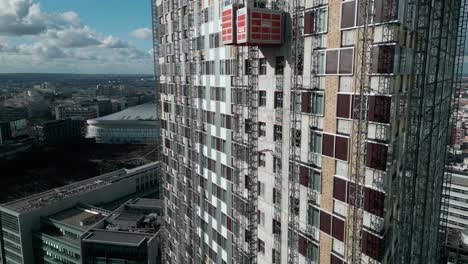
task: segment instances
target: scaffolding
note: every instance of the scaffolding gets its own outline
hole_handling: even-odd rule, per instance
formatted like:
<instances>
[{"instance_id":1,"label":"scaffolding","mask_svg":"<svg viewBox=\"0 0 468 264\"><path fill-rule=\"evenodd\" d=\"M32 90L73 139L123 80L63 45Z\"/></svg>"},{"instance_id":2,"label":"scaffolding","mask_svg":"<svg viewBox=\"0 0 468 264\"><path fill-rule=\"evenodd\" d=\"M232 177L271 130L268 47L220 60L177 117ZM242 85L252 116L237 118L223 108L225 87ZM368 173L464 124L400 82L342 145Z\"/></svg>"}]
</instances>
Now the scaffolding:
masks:
<instances>
[{"instance_id":1,"label":"scaffolding","mask_svg":"<svg viewBox=\"0 0 468 264\"><path fill-rule=\"evenodd\" d=\"M275 146L273 154L274 158L274 171L275 175L274 182L274 190L276 199L273 204L274 208L274 219L279 226L282 221L282 206L281 191L283 188L283 172L282 168L283 154L283 137L279 138L275 138L274 141ZM281 228L278 229L273 223L273 235L274 239L273 244L274 254L272 257L276 264L281 262L281 229ZM275 93L280 93L283 97L284 93L284 63L285 65L284 58L280 65L276 65L275 72ZM275 126L282 129L283 125L283 118L284 112L282 107L277 106L275 109ZM282 10L285 8L286 4L284 0L276 0L276 8Z\"/></svg>"},{"instance_id":2,"label":"scaffolding","mask_svg":"<svg viewBox=\"0 0 468 264\"><path fill-rule=\"evenodd\" d=\"M447 142L451 120L450 103L454 104L452 110L457 108L457 94L458 67L454 58L459 55L460 44L465 44L458 39L465 34L458 31L463 31L463 8L459 0L445 1L438 0L432 1L420 0L412 2L412 8L415 12L414 35L414 66L412 74L414 78L410 84L407 103L408 113L406 119L407 134L405 140L405 162L402 173L400 198L401 210L401 219L398 223L401 251L396 253L395 260L402 263L427 263L435 259L440 259L444 253L441 247L445 237L445 228L439 226L446 216L440 214L439 209L444 206L443 200L448 199L448 194L443 191L443 185L450 181L450 176L444 176L446 155L439 155L447 152Z\"/></svg>"},{"instance_id":3,"label":"scaffolding","mask_svg":"<svg viewBox=\"0 0 468 264\"><path fill-rule=\"evenodd\" d=\"M191 236L191 252L188 253L192 258L192 263L200 263L202 258L199 249L196 245L200 245L201 241L199 238L197 231L200 226L198 214L197 205L201 206L204 195L199 192L199 183L198 164L200 164L199 153L203 153L202 145L198 138L203 129L198 107L202 104L202 98L198 91L197 82L197 67L197 60L201 56L195 56L197 48L197 39L200 32L195 28L200 28L196 22L200 20L199 10L196 6L198 1L194 0L190 0L187 4L187 13L188 39L187 48L188 54L186 62L186 75L189 75L186 79L189 91L188 96L190 121L189 122L189 130L197 133L188 133L189 141L189 159L190 183L189 187L190 193L190 208L192 215L190 220Z\"/></svg>"},{"instance_id":4,"label":"scaffolding","mask_svg":"<svg viewBox=\"0 0 468 264\"><path fill-rule=\"evenodd\" d=\"M468 2L465 0L461 0L453 5L453 10L460 10L460 12L455 14L452 23L452 35L455 39L452 56L456 59L453 69L454 78L452 84L450 111L449 112L451 115L448 120L448 128L457 128L459 120L460 99L461 95L463 69L464 57L464 53L468 22ZM453 165L455 164L450 155L455 155L455 146L451 131L447 132L447 139L449 143L449 147L446 154L447 166L447 170L444 174L443 190L441 200L441 212L439 244L440 246L440 259L446 261L449 256L449 244L451 244L456 255L454 256L457 260L459 257L460 240L459 233L448 228L448 219L450 195L450 190L452 174L455 170Z\"/></svg>"},{"instance_id":5,"label":"scaffolding","mask_svg":"<svg viewBox=\"0 0 468 264\"><path fill-rule=\"evenodd\" d=\"M357 29L358 43L356 50L356 69L354 81L355 93L353 97L353 102L352 117L354 118L352 126L350 165L350 176L351 180L354 184L354 189L350 191L349 198L353 205L349 207L348 217L351 218L350 228L349 232L351 237L350 241L352 245L348 246L351 250L348 254L348 258L351 263L361 263L362 255L363 216L364 212L364 193L366 165L368 126L368 121L367 117L369 108L370 80L372 46L374 38L374 28L369 24L373 22L374 12L372 1L365 0L358 3L360 10L364 10L358 18L363 20L363 26Z\"/></svg>"},{"instance_id":6,"label":"scaffolding","mask_svg":"<svg viewBox=\"0 0 468 264\"><path fill-rule=\"evenodd\" d=\"M290 117L290 128L289 171L289 219L288 228L291 232L288 232L290 244L288 247L288 263L293 264L298 262L298 256L299 214L300 197L299 170L301 159L301 135L302 127L301 104L301 94L303 90L304 42L304 1L298 0L294 0L290 5L290 12L292 16L292 35L291 72L292 70L290 81L291 85L290 100L291 104Z\"/></svg>"},{"instance_id":7,"label":"scaffolding","mask_svg":"<svg viewBox=\"0 0 468 264\"><path fill-rule=\"evenodd\" d=\"M239 232L235 239L236 251L235 255L237 263L257 263L257 251L258 235L257 231L258 203L258 160L259 156L258 149L258 100L259 48L255 45L250 45L246 47L235 47L237 67L237 76L232 78L233 110L235 124L234 141L236 145L236 154L233 160L234 172L236 183L234 187L236 196L234 200L235 213L235 217L239 227ZM244 178L244 182L247 187L247 198L244 194L242 182L242 178ZM243 75L245 69L247 77ZM246 240L247 246L242 242Z\"/></svg>"}]
</instances>

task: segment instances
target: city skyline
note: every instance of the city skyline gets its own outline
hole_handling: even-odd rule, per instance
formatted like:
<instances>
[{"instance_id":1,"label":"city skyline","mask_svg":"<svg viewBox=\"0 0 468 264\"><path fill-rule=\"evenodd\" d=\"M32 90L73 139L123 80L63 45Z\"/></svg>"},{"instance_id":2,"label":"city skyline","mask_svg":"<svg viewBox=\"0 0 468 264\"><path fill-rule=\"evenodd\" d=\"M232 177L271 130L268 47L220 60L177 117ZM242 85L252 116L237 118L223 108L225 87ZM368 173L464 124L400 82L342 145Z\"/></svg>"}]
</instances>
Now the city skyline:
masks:
<instances>
[{"instance_id":1,"label":"city skyline","mask_svg":"<svg viewBox=\"0 0 468 264\"><path fill-rule=\"evenodd\" d=\"M0 73L69 73L92 74L153 74L151 15L149 1L78 1L22 0L0 0Z\"/></svg>"}]
</instances>

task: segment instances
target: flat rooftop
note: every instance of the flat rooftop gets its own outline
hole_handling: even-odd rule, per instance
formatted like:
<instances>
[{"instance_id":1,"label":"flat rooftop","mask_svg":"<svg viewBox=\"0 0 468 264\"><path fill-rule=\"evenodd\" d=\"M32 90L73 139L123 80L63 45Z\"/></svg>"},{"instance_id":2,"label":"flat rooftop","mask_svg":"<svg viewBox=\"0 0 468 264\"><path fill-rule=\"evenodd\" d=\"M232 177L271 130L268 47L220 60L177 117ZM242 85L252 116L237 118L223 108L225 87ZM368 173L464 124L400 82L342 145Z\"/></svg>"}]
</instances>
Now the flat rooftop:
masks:
<instances>
[{"instance_id":1,"label":"flat rooftop","mask_svg":"<svg viewBox=\"0 0 468 264\"><path fill-rule=\"evenodd\" d=\"M145 104L139 105L131 107L122 111L118 112L105 116L89 120L87 120L93 122L106 121L154 121L158 120L158 114L157 105L154 103L149 103Z\"/></svg>"},{"instance_id":2,"label":"flat rooftop","mask_svg":"<svg viewBox=\"0 0 468 264\"><path fill-rule=\"evenodd\" d=\"M164 201L159 199L152 199L142 198L138 198L133 201L126 204L127 205L133 207L144 207L163 208L164 206Z\"/></svg>"},{"instance_id":3,"label":"flat rooftop","mask_svg":"<svg viewBox=\"0 0 468 264\"><path fill-rule=\"evenodd\" d=\"M23 213L35 210L48 205L56 203L73 196L83 195L92 191L97 190L142 172L150 168L159 166L159 162L152 162L136 168L130 169L122 169L95 177L58 188L24 198L1 205L1 207L7 208L19 213Z\"/></svg>"},{"instance_id":4,"label":"flat rooftop","mask_svg":"<svg viewBox=\"0 0 468 264\"><path fill-rule=\"evenodd\" d=\"M92 227L96 223L106 217L98 212L78 207L75 207L70 209L63 211L49 217L49 218L54 220L59 221L67 225L75 227L85 231Z\"/></svg>"},{"instance_id":5,"label":"flat rooftop","mask_svg":"<svg viewBox=\"0 0 468 264\"><path fill-rule=\"evenodd\" d=\"M147 239L151 239L154 234L135 233L115 231L99 230L92 230L83 240L86 242L102 243L107 244L113 244L131 246L138 246L142 243Z\"/></svg>"}]
</instances>

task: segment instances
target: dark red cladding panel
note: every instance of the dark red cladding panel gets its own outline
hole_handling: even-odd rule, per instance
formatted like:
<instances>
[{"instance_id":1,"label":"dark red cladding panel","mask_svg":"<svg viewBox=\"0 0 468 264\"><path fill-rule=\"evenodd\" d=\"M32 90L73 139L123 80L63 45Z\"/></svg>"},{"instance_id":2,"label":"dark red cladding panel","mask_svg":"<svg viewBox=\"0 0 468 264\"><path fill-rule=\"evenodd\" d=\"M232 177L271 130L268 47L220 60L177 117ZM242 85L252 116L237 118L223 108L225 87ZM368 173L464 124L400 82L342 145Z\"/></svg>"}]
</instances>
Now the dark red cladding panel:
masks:
<instances>
[{"instance_id":1,"label":"dark red cladding panel","mask_svg":"<svg viewBox=\"0 0 468 264\"><path fill-rule=\"evenodd\" d=\"M388 148L387 146L381 144L373 143L368 142L367 145L366 165L371 168L383 171L385 171L386 165L387 156Z\"/></svg>"},{"instance_id":2,"label":"dark red cladding panel","mask_svg":"<svg viewBox=\"0 0 468 264\"><path fill-rule=\"evenodd\" d=\"M383 217L384 212L384 208L385 194L381 192L369 188L365 188L364 205L365 210L370 213L374 214L380 217Z\"/></svg>"},{"instance_id":3,"label":"dark red cladding panel","mask_svg":"<svg viewBox=\"0 0 468 264\"><path fill-rule=\"evenodd\" d=\"M333 196L334 198L343 202L346 202L346 193L347 181L336 177L334 177L333 194Z\"/></svg>"},{"instance_id":4,"label":"dark red cladding panel","mask_svg":"<svg viewBox=\"0 0 468 264\"><path fill-rule=\"evenodd\" d=\"M382 247L383 243L382 239L372 234L365 231L361 231L363 232L362 239L362 252L368 256L374 259L379 261L381 257L382 253Z\"/></svg>"},{"instance_id":5,"label":"dark red cladding panel","mask_svg":"<svg viewBox=\"0 0 468 264\"><path fill-rule=\"evenodd\" d=\"M395 56L396 46L394 45L384 45L380 46L376 46L372 48L372 56L373 60L372 67L372 73L383 74L389 74L394 72L394 68Z\"/></svg>"},{"instance_id":6,"label":"dark red cladding panel","mask_svg":"<svg viewBox=\"0 0 468 264\"><path fill-rule=\"evenodd\" d=\"M333 216L332 221L332 237L341 241L344 241L344 221L338 218Z\"/></svg>"},{"instance_id":7,"label":"dark red cladding panel","mask_svg":"<svg viewBox=\"0 0 468 264\"><path fill-rule=\"evenodd\" d=\"M330 263L333 264L344 264L344 263L341 259L336 256L332 254L331 256Z\"/></svg>"},{"instance_id":8,"label":"dark red cladding panel","mask_svg":"<svg viewBox=\"0 0 468 264\"><path fill-rule=\"evenodd\" d=\"M384 123L389 123L390 121L391 103L391 97L387 96L371 96L369 99L369 120L373 122Z\"/></svg>"},{"instance_id":9,"label":"dark red cladding panel","mask_svg":"<svg viewBox=\"0 0 468 264\"><path fill-rule=\"evenodd\" d=\"M304 256L308 255L307 254L307 239L299 234L298 235L299 253L303 255Z\"/></svg>"},{"instance_id":10,"label":"dark red cladding panel","mask_svg":"<svg viewBox=\"0 0 468 264\"><path fill-rule=\"evenodd\" d=\"M337 117L345 118L349 118L351 117L350 113L351 105L351 95L347 94L338 94L337 101Z\"/></svg>"},{"instance_id":11,"label":"dark red cladding panel","mask_svg":"<svg viewBox=\"0 0 468 264\"><path fill-rule=\"evenodd\" d=\"M395 0L375 0L374 4L375 8L375 22L378 23L383 23L393 21L398 19L398 15L399 1Z\"/></svg>"},{"instance_id":12,"label":"dark red cladding panel","mask_svg":"<svg viewBox=\"0 0 468 264\"><path fill-rule=\"evenodd\" d=\"M346 161L348 160L348 138L344 137L336 136L335 139L335 158L338 159Z\"/></svg>"},{"instance_id":13,"label":"dark red cladding panel","mask_svg":"<svg viewBox=\"0 0 468 264\"><path fill-rule=\"evenodd\" d=\"M303 92L301 95L301 111L305 113L311 113L311 92Z\"/></svg>"},{"instance_id":14,"label":"dark red cladding panel","mask_svg":"<svg viewBox=\"0 0 468 264\"><path fill-rule=\"evenodd\" d=\"M335 136L327 134L323 134L322 152L322 156L323 155L330 157L334 157L334 150Z\"/></svg>"},{"instance_id":15,"label":"dark red cladding panel","mask_svg":"<svg viewBox=\"0 0 468 264\"><path fill-rule=\"evenodd\" d=\"M330 235L331 233L331 215L323 211L320 211L320 230L325 233Z\"/></svg>"},{"instance_id":16,"label":"dark red cladding panel","mask_svg":"<svg viewBox=\"0 0 468 264\"><path fill-rule=\"evenodd\" d=\"M300 168L300 184L307 187L308 185L309 170L310 169L306 167L301 165Z\"/></svg>"},{"instance_id":17,"label":"dark red cladding panel","mask_svg":"<svg viewBox=\"0 0 468 264\"><path fill-rule=\"evenodd\" d=\"M306 34L310 34L315 33L314 30L314 11L307 11L309 12L305 12L304 17L304 33Z\"/></svg>"}]
</instances>

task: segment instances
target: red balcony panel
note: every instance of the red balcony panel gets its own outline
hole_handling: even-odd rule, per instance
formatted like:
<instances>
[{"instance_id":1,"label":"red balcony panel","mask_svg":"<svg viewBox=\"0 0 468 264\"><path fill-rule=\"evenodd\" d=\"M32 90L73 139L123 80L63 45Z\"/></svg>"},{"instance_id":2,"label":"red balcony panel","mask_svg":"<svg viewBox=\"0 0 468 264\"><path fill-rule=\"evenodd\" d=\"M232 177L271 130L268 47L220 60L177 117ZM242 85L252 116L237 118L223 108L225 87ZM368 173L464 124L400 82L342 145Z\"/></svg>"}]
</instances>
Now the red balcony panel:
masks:
<instances>
[{"instance_id":1,"label":"red balcony panel","mask_svg":"<svg viewBox=\"0 0 468 264\"><path fill-rule=\"evenodd\" d=\"M335 158L338 159L345 161L349 160L348 159L348 138L344 137L336 136L335 139Z\"/></svg>"},{"instance_id":2,"label":"red balcony panel","mask_svg":"<svg viewBox=\"0 0 468 264\"><path fill-rule=\"evenodd\" d=\"M351 106L351 95L347 94L338 94L337 101L337 117L346 118L350 118Z\"/></svg>"},{"instance_id":3,"label":"red balcony panel","mask_svg":"<svg viewBox=\"0 0 468 264\"><path fill-rule=\"evenodd\" d=\"M382 239L368 232L364 231L363 230L362 241L362 252L373 259L378 260L380 260L382 253L382 247L383 243Z\"/></svg>"},{"instance_id":4,"label":"red balcony panel","mask_svg":"<svg viewBox=\"0 0 468 264\"><path fill-rule=\"evenodd\" d=\"M306 167L301 165L300 167L300 171L299 175L300 179L300 184L304 186L308 187L308 183L309 173L310 173L309 168Z\"/></svg>"},{"instance_id":5,"label":"red balcony panel","mask_svg":"<svg viewBox=\"0 0 468 264\"><path fill-rule=\"evenodd\" d=\"M336 256L332 254L333 255L329 255L331 256L330 263L333 264L344 264L344 263L341 259Z\"/></svg>"},{"instance_id":6,"label":"red balcony panel","mask_svg":"<svg viewBox=\"0 0 468 264\"><path fill-rule=\"evenodd\" d=\"M301 255L306 256L307 254L307 239L299 234L298 235L298 244L299 250L298 250Z\"/></svg>"},{"instance_id":7,"label":"red balcony panel","mask_svg":"<svg viewBox=\"0 0 468 264\"><path fill-rule=\"evenodd\" d=\"M311 113L311 92L303 92L301 95L301 111L305 113Z\"/></svg>"},{"instance_id":8,"label":"red balcony panel","mask_svg":"<svg viewBox=\"0 0 468 264\"><path fill-rule=\"evenodd\" d=\"M368 142L367 145L366 165L371 168L383 171L385 171L386 167L386 163L387 157L388 147L382 144Z\"/></svg>"},{"instance_id":9,"label":"red balcony panel","mask_svg":"<svg viewBox=\"0 0 468 264\"><path fill-rule=\"evenodd\" d=\"M380 46L376 46L372 48L372 56L373 60L372 65L372 73L381 74L389 74L394 72L395 55L396 47L395 45L382 45Z\"/></svg>"},{"instance_id":10,"label":"red balcony panel","mask_svg":"<svg viewBox=\"0 0 468 264\"><path fill-rule=\"evenodd\" d=\"M304 17L304 34L310 34L314 33L314 11L307 11L309 12L305 12Z\"/></svg>"},{"instance_id":11,"label":"red balcony panel","mask_svg":"<svg viewBox=\"0 0 468 264\"><path fill-rule=\"evenodd\" d=\"M387 96L370 96L369 99L369 120L373 122L384 123L388 124L390 122L391 104L391 97Z\"/></svg>"},{"instance_id":12,"label":"red balcony panel","mask_svg":"<svg viewBox=\"0 0 468 264\"><path fill-rule=\"evenodd\" d=\"M332 237L341 241L344 241L344 230L345 228L344 221L338 218L333 216L332 221Z\"/></svg>"},{"instance_id":13,"label":"red balcony panel","mask_svg":"<svg viewBox=\"0 0 468 264\"><path fill-rule=\"evenodd\" d=\"M320 211L320 230L325 233L330 235L331 233L331 215L323 211Z\"/></svg>"},{"instance_id":14,"label":"red balcony panel","mask_svg":"<svg viewBox=\"0 0 468 264\"><path fill-rule=\"evenodd\" d=\"M346 202L346 197L347 181L340 178L334 177L333 194L333 198L334 198L343 202Z\"/></svg>"},{"instance_id":15,"label":"red balcony panel","mask_svg":"<svg viewBox=\"0 0 468 264\"><path fill-rule=\"evenodd\" d=\"M364 203L364 208L367 212L371 213L380 217L383 217L384 213L384 208L385 194L381 192L369 188L365 188Z\"/></svg>"},{"instance_id":16,"label":"red balcony panel","mask_svg":"<svg viewBox=\"0 0 468 264\"><path fill-rule=\"evenodd\" d=\"M323 155L330 157L334 157L334 150L335 136L327 134L323 134L322 152L322 156Z\"/></svg>"}]
</instances>

